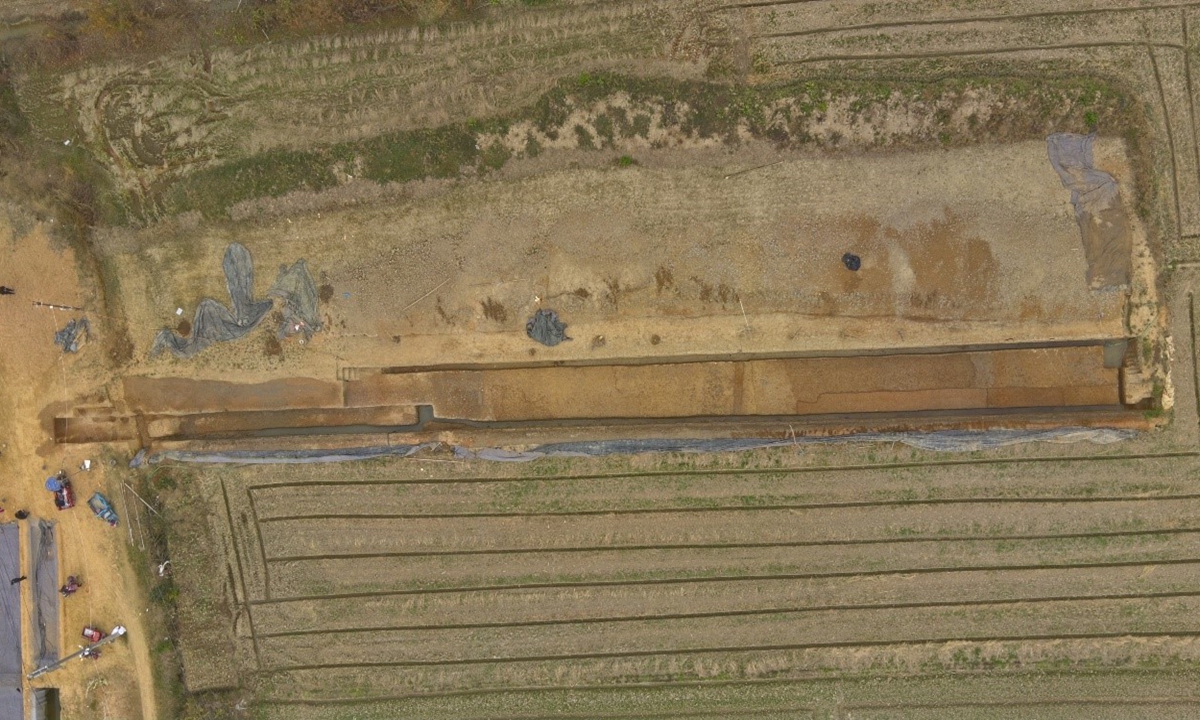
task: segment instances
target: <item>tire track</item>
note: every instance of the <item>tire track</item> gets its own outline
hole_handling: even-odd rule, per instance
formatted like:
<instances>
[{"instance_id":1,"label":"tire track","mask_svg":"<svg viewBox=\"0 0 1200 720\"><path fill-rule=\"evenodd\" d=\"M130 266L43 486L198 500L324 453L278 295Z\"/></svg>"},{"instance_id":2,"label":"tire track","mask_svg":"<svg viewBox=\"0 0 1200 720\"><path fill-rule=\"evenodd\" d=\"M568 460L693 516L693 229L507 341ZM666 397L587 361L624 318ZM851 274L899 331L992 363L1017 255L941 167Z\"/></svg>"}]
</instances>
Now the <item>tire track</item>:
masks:
<instances>
[{"instance_id":1,"label":"tire track","mask_svg":"<svg viewBox=\"0 0 1200 720\"><path fill-rule=\"evenodd\" d=\"M332 514L277 516L263 519L263 523L270 522L311 520L390 520L466 519L554 517L558 518L663 514L697 514L721 512L746 512L844 509L968 505L1092 504L1126 502L1147 502L1199 500L1200 492L1183 494L1140 496L1054 496L1032 497L936 498L910 500L854 501L836 501L812 503L717 506L608 509L562 511L423 513Z\"/></svg>"},{"instance_id":2,"label":"tire track","mask_svg":"<svg viewBox=\"0 0 1200 720\"><path fill-rule=\"evenodd\" d=\"M775 615L806 614L822 612L857 612L977 607L1133 600L1146 600L1200 597L1200 590L1190 591L1169 591L1150 593L1056 596L928 602L839 604L683 613L594 617L588 618L502 622L454 623L439 625L404 625L285 631L261 634L260 638L270 638L363 633L525 628L680 620L746 617L763 617Z\"/></svg>"},{"instance_id":3,"label":"tire track","mask_svg":"<svg viewBox=\"0 0 1200 720\"><path fill-rule=\"evenodd\" d=\"M1166 528L1166 529L1022 535L969 536L909 536L886 538L729 543L659 544L516 548L492 548L482 549L378 552L268 557L267 562L275 563L316 561L396 558L459 557L529 554L629 552L675 550L717 550L888 545L898 544L1024 541L1163 536L1190 534L1200 534L1200 528Z\"/></svg>"},{"instance_id":4,"label":"tire track","mask_svg":"<svg viewBox=\"0 0 1200 720\"><path fill-rule=\"evenodd\" d=\"M775 580L809 580L965 573L1046 570L1077 570L1131 567L1150 567L1200 564L1200 557L1147 561L1112 561L1088 563L1050 563L1022 565L938 566L881 570L712 576L610 580L545 582L426 588L362 592L332 593L322 595L298 596L250 601L255 605L260 605L349 599L497 591L613 587L632 587L662 585L689 585L705 583L752 582Z\"/></svg>"},{"instance_id":5,"label":"tire track","mask_svg":"<svg viewBox=\"0 0 1200 720\"><path fill-rule=\"evenodd\" d=\"M460 658L437 660L420 660L310 664L267 669L264 673L268 675L292 672L358 668L439 667L494 665L545 662L566 662L672 656L703 655L761 652L791 652L834 649L862 649L878 647L906 647L964 642L976 643L1027 642L1045 642L1131 638L1200 639L1200 630L1180 630L1176 631L1148 631L976 636L952 636L909 639L819 642L739 646L718 646L706 647L522 656L500 656L488 658Z\"/></svg>"},{"instance_id":6,"label":"tire track","mask_svg":"<svg viewBox=\"0 0 1200 720\"><path fill-rule=\"evenodd\" d=\"M885 21L842 26L828 26L803 30L753 35L752 39L799 37L846 32L854 32L887 29L898 29L945 26L949 25L1079 17L1086 17L1104 14L1137 14L1148 12L1178 9L1182 10L1199 6L1200 3L1191 2L1182 4L1153 5L1130 7L1118 7L1025 13L1006 15L993 15L901 21ZM781 3L764 3L764 5L773 5Z\"/></svg>"},{"instance_id":7,"label":"tire track","mask_svg":"<svg viewBox=\"0 0 1200 720\"><path fill-rule=\"evenodd\" d=\"M1139 698L1098 696L1094 698L1053 698L1037 700L988 701L943 703L903 703L857 704L841 706L847 710L884 710L927 709L931 710L946 709L971 708L985 709L992 708L1034 708L1064 706L1085 706L1094 705L1128 707L1135 707L1165 705L1200 705L1200 697L1161 697Z\"/></svg>"},{"instance_id":8,"label":"tire track","mask_svg":"<svg viewBox=\"0 0 1200 720\"><path fill-rule=\"evenodd\" d=\"M1008 464L1073 463L1194 458L1200 457L1200 450L1191 450L1105 455L1046 456L920 461L819 466L815 465L787 468L736 469L724 468L607 473L550 476L546 475L474 477L460 477L334 481L323 480L252 484L246 486L250 492L277 488L388 485L422 485L511 483L524 482L564 482L615 479L675 478L686 477L852 472L909 469L930 469L972 466L983 467Z\"/></svg>"},{"instance_id":9,"label":"tire track","mask_svg":"<svg viewBox=\"0 0 1200 720\"><path fill-rule=\"evenodd\" d=\"M242 602L241 607L245 609L252 647L254 652L257 669L261 672L263 668L257 634L254 627L253 619L252 602L248 592L239 549L237 544L236 531L233 521L229 499L225 481L221 478L220 483L227 520L229 524L230 540L241 585Z\"/></svg>"},{"instance_id":10,"label":"tire track","mask_svg":"<svg viewBox=\"0 0 1200 720\"><path fill-rule=\"evenodd\" d=\"M792 714L797 713L807 713L811 718L817 710L811 706L782 706L773 708L751 708L745 709L729 708L723 709L676 712L670 711L632 714L624 713L604 713L535 715L475 716L480 720L585 720L592 718L599 720L668 720L672 718L746 718L768 716L778 716L782 713Z\"/></svg>"},{"instance_id":11,"label":"tire track","mask_svg":"<svg viewBox=\"0 0 1200 720\"><path fill-rule=\"evenodd\" d=\"M1187 295L1188 301L1189 332L1192 367L1193 392L1195 404L1194 408L1198 428L1200 428L1200 368L1197 363L1198 352L1197 347L1195 304L1194 293L1189 291Z\"/></svg>"},{"instance_id":12,"label":"tire track","mask_svg":"<svg viewBox=\"0 0 1200 720\"><path fill-rule=\"evenodd\" d=\"M1146 10L1167 10L1177 8L1187 8L1197 6L1195 2L1182 2L1142 6L1134 8L1114 7L1088 8L1077 10L1051 11L1023 15L1044 16L1052 16L1129 11ZM710 8L706 12L710 13L731 10L751 9L765 7L777 7L818 3L835 4L832 0L752 0L742 3L731 3ZM1020 13L1009 17L1024 17Z\"/></svg>"},{"instance_id":13,"label":"tire track","mask_svg":"<svg viewBox=\"0 0 1200 720\"><path fill-rule=\"evenodd\" d=\"M1188 121L1192 139L1198 187L1200 187L1200 136L1197 132L1195 104L1195 97L1190 66L1190 40L1186 9L1180 9L1181 28L1184 48L1183 53L1183 59L1185 82L1188 98Z\"/></svg>"},{"instance_id":14,"label":"tire track","mask_svg":"<svg viewBox=\"0 0 1200 720\"><path fill-rule=\"evenodd\" d=\"M1044 52L1112 48L1159 48L1182 49L1182 45L1175 43L1159 43L1149 44L1142 42L1111 41L1107 42L1073 43L1044 46L1028 46L957 50L935 51L931 52L829 55L821 55L789 60L773 60L774 64L786 65L805 64L824 62L844 62L878 60L916 60L1018 53L1023 52Z\"/></svg>"},{"instance_id":15,"label":"tire track","mask_svg":"<svg viewBox=\"0 0 1200 720\"><path fill-rule=\"evenodd\" d=\"M601 720L668 720L672 718L746 718L768 716L778 716L783 713L789 714L804 713L810 718L814 716L816 709L810 706L784 706L773 708L725 709L699 711L642 713L632 714L606 713L536 715L484 716L478 720L586 720L590 718Z\"/></svg>"},{"instance_id":16,"label":"tire track","mask_svg":"<svg viewBox=\"0 0 1200 720\"><path fill-rule=\"evenodd\" d=\"M258 545L263 564L264 576L264 595L266 599L271 599L270 580L270 570L263 538L261 522L256 511L255 503L253 493L247 488L247 495Z\"/></svg>"},{"instance_id":17,"label":"tire track","mask_svg":"<svg viewBox=\"0 0 1200 720\"><path fill-rule=\"evenodd\" d=\"M1154 51L1157 46L1146 44L1145 47L1150 59L1158 98L1160 107L1162 111L1172 172L1172 187L1175 211L1176 231L1176 238L1181 240L1183 231L1183 221L1179 188L1179 179L1173 130L1157 60ZM1186 46L1183 50L1186 57Z\"/></svg>"}]
</instances>

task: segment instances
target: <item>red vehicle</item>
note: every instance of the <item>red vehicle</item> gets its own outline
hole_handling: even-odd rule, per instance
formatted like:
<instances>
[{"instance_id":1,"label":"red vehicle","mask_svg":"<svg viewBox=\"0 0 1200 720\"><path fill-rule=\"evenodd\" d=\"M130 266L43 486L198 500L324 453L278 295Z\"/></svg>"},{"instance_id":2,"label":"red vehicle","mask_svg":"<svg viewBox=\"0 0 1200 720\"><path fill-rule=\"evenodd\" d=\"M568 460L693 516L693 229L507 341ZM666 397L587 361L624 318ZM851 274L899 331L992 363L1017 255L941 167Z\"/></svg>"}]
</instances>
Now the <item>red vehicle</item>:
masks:
<instances>
[{"instance_id":1,"label":"red vehicle","mask_svg":"<svg viewBox=\"0 0 1200 720\"><path fill-rule=\"evenodd\" d=\"M46 479L46 488L54 493L55 497L55 505L60 511L74 507L75 503L75 498L70 481L64 471L61 471L57 474Z\"/></svg>"},{"instance_id":2,"label":"red vehicle","mask_svg":"<svg viewBox=\"0 0 1200 720\"><path fill-rule=\"evenodd\" d=\"M84 628L82 634L89 642L94 643L98 642L104 638L106 634L100 630L89 626Z\"/></svg>"}]
</instances>

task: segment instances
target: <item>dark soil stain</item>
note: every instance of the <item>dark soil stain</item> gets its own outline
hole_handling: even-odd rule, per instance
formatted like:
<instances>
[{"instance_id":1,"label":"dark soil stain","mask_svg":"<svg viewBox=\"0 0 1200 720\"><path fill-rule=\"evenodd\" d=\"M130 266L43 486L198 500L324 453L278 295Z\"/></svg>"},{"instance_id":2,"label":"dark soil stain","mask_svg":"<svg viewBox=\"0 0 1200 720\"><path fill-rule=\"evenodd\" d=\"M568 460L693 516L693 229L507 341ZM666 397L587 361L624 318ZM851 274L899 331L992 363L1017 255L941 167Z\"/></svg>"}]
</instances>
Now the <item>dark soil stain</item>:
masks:
<instances>
[{"instance_id":1,"label":"dark soil stain","mask_svg":"<svg viewBox=\"0 0 1200 720\"><path fill-rule=\"evenodd\" d=\"M500 303L489 297L487 300L481 303L484 316L489 319L502 323L507 321L508 317L507 309Z\"/></svg>"}]
</instances>

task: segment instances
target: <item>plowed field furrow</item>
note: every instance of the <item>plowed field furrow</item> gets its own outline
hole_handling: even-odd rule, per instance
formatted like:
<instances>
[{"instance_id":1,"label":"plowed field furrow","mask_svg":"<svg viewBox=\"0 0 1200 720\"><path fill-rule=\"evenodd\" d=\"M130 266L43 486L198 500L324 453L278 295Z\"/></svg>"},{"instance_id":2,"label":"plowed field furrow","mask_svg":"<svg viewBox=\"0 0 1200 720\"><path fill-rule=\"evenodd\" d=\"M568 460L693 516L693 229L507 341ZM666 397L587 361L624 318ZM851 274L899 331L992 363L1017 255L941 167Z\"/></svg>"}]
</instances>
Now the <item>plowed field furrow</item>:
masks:
<instances>
[{"instance_id":1,"label":"plowed field furrow","mask_svg":"<svg viewBox=\"0 0 1200 720\"><path fill-rule=\"evenodd\" d=\"M1051 701L1036 703L974 703L966 702L959 704L901 706L855 706L846 709L849 717L864 720L888 720L899 717L909 720L940 720L950 717L963 720L1024 720L1031 717L1048 717L1057 720L1129 720L1139 718L1159 720L1181 720L1194 718L1200 705L1199 700L1133 700L1122 698L1105 698L1090 700L1082 699Z\"/></svg>"},{"instance_id":2,"label":"plowed field furrow","mask_svg":"<svg viewBox=\"0 0 1200 720\"><path fill-rule=\"evenodd\" d=\"M452 718L527 720L563 717L563 708L569 708L569 717L595 718L623 716L636 717L658 713L668 717L683 708L820 708L823 718L837 706L892 708L974 705L985 706L1022 705L1028 708L1061 706L1082 698L1098 702L1113 700L1112 707L1132 708L1140 704L1174 706L1196 701L1180 688L1182 675L1169 673L1148 674L1141 670L1097 670L1080 679L1056 669L1022 676L1020 700L1012 700L1013 671L998 668L985 674L964 674L890 678L883 684L876 678L843 680L832 697L829 677L798 681L790 679L711 679L705 682L673 681L591 687L585 693L571 688L520 687L502 693L483 690L379 698L382 693L365 688L362 696L350 698L275 699L263 709L265 718L292 720L298 711L311 720L340 719L357 710L368 716L447 719ZM1136 688L1135 694L1121 694Z\"/></svg>"},{"instance_id":3,"label":"plowed field furrow","mask_svg":"<svg viewBox=\"0 0 1200 720\"><path fill-rule=\"evenodd\" d=\"M866 23L842 8L838 21L828 22L830 13L814 10L810 4L766 3L761 7L746 10L739 14L743 19L753 22L761 36L812 37L819 41L822 37L850 33L890 33L900 30L997 24L1004 25L1022 24L1027 26L1049 28L1075 23L1098 24L1128 28L1144 17L1151 17L1177 11L1195 2L1150 4L1134 7L1104 3L1099 7L1080 7L1091 3L1066 2L1056 3L1051 7L1044 3L1023 3L1025 7L1007 11L1000 5L991 5L985 11L977 7L956 7L942 3L932 3L917 14L909 7L894 4L891 8L881 5Z\"/></svg>"},{"instance_id":4,"label":"plowed field furrow","mask_svg":"<svg viewBox=\"0 0 1200 720\"><path fill-rule=\"evenodd\" d=\"M1200 597L1057 602L991 606L894 608L880 610L846 609L774 615L726 618L719 622L693 619L660 619L614 624L551 625L531 631L527 628L483 628L413 631L384 631L332 638L317 636L261 639L260 646L264 663L270 669L322 665L345 666L382 663L413 664L445 663L484 664L561 656L671 654L710 649L808 645L831 645L887 641L912 642L931 637L930 628L937 628L935 636L943 638L997 637L1012 634L1037 636L1103 633L1118 626L1132 634L1200 630L1195 611L1200 610Z\"/></svg>"},{"instance_id":5,"label":"plowed field furrow","mask_svg":"<svg viewBox=\"0 0 1200 720\"><path fill-rule=\"evenodd\" d=\"M730 582L747 582L743 578L776 577L810 578L941 572L990 567L1071 566L1100 563L1159 563L1200 558L1200 537L1185 536L1172 539L1148 539L1115 545L1075 541L979 542L930 547L917 544L894 547L882 552L879 546L748 550L634 551L618 554L540 555L465 563L462 558L331 560L277 564L271 568L274 599L496 587L654 582L662 581L689 582L725 577Z\"/></svg>"},{"instance_id":6,"label":"plowed field furrow","mask_svg":"<svg viewBox=\"0 0 1200 720\"><path fill-rule=\"evenodd\" d=\"M268 559L348 556L443 551L470 551L525 548L577 548L659 545L702 545L812 542L838 540L890 539L916 535L977 536L1076 533L1152 528L1153 518L1168 514L1179 527L1200 527L1200 508L1195 499L1142 501L1131 500L1091 503L1036 503L810 509L780 509L543 517L369 519L287 520L264 524L261 530Z\"/></svg>"},{"instance_id":7,"label":"plowed field furrow","mask_svg":"<svg viewBox=\"0 0 1200 720\"><path fill-rule=\"evenodd\" d=\"M246 596L251 600L261 599L267 597L267 569L264 563L259 538L259 527L254 518L248 500L248 494L244 492L238 493L235 487L222 486L222 504L221 511L226 513L226 521L231 524L232 542L236 550L238 562L239 581L243 583Z\"/></svg>"},{"instance_id":8,"label":"plowed field furrow","mask_svg":"<svg viewBox=\"0 0 1200 720\"><path fill-rule=\"evenodd\" d=\"M254 621L260 635L353 632L377 628L567 622L571 621L622 622L627 618L705 613L741 613L834 605L885 605L927 601L966 602L989 599L1004 602L1034 597L1091 596L1188 592L1200 587L1200 561L1191 565L1153 566L1137 565L1111 568L1043 571L967 572L924 576L918 584L905 575L804 580L765 580L732 584L719 582L678 585L577 588L450 593L410 596L386 596L349 603L343 600L309 600L255 606Z\"/></svg>"},{"instance_id":9,"label":"plowed field furrow","mask_svg":"<svg viewBox=\"0 0 1200 720\"><path fill-rule=\"evenodd\" d=\"M1182 46L1182 31L1178 11L1164 10L1136 14L1078 15L1052 19L981 21L942 26L917 25L897 26L881 30L841 31L825 34L794 37L766 34L757 41L771 58L778 61L793 61L834 54L853 56L898 53L919 49L923 53L956 53L969 48L985 52L1008 48L1036 48L1097 44L1138 42Z\"/></svg>"},{"instance_id":10,"label":"plowed field furrow","mask_svg":"<svg viewBox=\"0 0 1200 720\"><path fill-rule=\"evenodd\" d=\"M1161 93L1171 135L1169 145L1173 149L1172 162L1176 176L1173 182L1178 185L1180 232L1187 234L1200 232L1200 186L1197 179L1197 157L1191 105L1186 82L1177 81L1185 77L1184 51L1171 48L1158 48L1154 52L1158 75L1158 86Z\"/></svg>"},{"instance_id":11,"label":"plowed field furrow","mask_svg":"<svg viewBox=\"0 0 1200 720\"><path fill-rule=\"evenodd\" d=\"M871 504L1055 498L1099 501L1103 497L1195 495L1194 486L1187 481L1195 472L1175 459L1169 469L1160 461L1139 463L1135 471L1147 480L1135 484L1112 479L1096 481L1063 473L1059 468L1023 468L1018 478L1010 470L983 468L964 479L963 473L902 468L883 478L878 473L850 472L838 474L838 482L807 472L733 475L620 477L588 480L497 480L493 482L372 482L280 487L256 486L253 491L261 519L268 521L283 518L347 516L413 516L461 513L468 514L610 512L676 507L724 507L776 505L831 505L840 507Z\"/></svg>"},{"instance_id":12,"label":"plowed field furrow","mask_svg":"<svg viewBox=\"0 0 1200 720\"><path fill-rule=\"evenodd\" d=\"M275 686L294 684L288 691L293 697L380 696L468 688L478 691L505 687L609 685L634 679L646 682L697 680L723 675L741 678L764 676L810 678L821 675L820 668L844 670L876 664L892 666L935 666L953 664L955 655L967 666L971 657L994 658L1000 663L1059 661L1069 657L1080 659L1093 667L1122 666L1160 652L1195 658L1198 633L1190 630L1175 633L1141 635L1105 632L1078 634L972 636L972 640L930 635L917 642L876 641L818 645L774 645L753 649L715 648L693 649L685 652L655 651L645 654L573 654L508 662L496 657L483 664L474 662L421 665L360 665L349 667L300 667L270 673Z\"/></svg>"},{"instance_id":13,"label":"plowed field furrow","mask_svg":"<svg viewBox=\"0 0 1200 720\"><path fill-rule=\"evenodd\" d=\"M876 51L857 53L836 51L825 54L798 54L784 45L786 39L776 39L772 48L786 48L782 50L774 49L764 54L775 64L821 66L827 68L838 67L859 73L874 68L877 72L879 62L913 61L998 56L1013 62L1052 62L1081 70L1090 67L1113 65L1136 67L1136 56L1145 54L1146 45L1140 41L1128 42L1091 42L1037 46L1027 45L975 47L968 45L956 49L936 50L917 49L896 51ZM1153 98L1148 85L1143 87L1147 101ZM1182 47L1177 45L1159 43L1155 47Z\"/></svg>"}]
</instances>

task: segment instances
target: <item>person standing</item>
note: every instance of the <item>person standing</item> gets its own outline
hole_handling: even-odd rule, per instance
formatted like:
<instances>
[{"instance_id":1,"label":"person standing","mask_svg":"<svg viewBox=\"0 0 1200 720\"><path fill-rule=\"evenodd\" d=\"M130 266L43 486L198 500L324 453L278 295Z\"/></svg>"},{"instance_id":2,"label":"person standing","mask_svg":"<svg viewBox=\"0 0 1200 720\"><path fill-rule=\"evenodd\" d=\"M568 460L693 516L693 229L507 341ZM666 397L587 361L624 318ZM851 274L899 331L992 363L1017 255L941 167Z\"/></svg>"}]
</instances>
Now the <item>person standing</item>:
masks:
<instances>
[{"instance_id":1,"label":"person standing","mask_svg":"<svg viewBox=\"0 0 1200 720\"><path fill-rule=\"evenodd\" d=\"M0 295L15 295L15 289L11 288L12 287L4 286L0 285Z\"/></svg>"}]
</instances>

